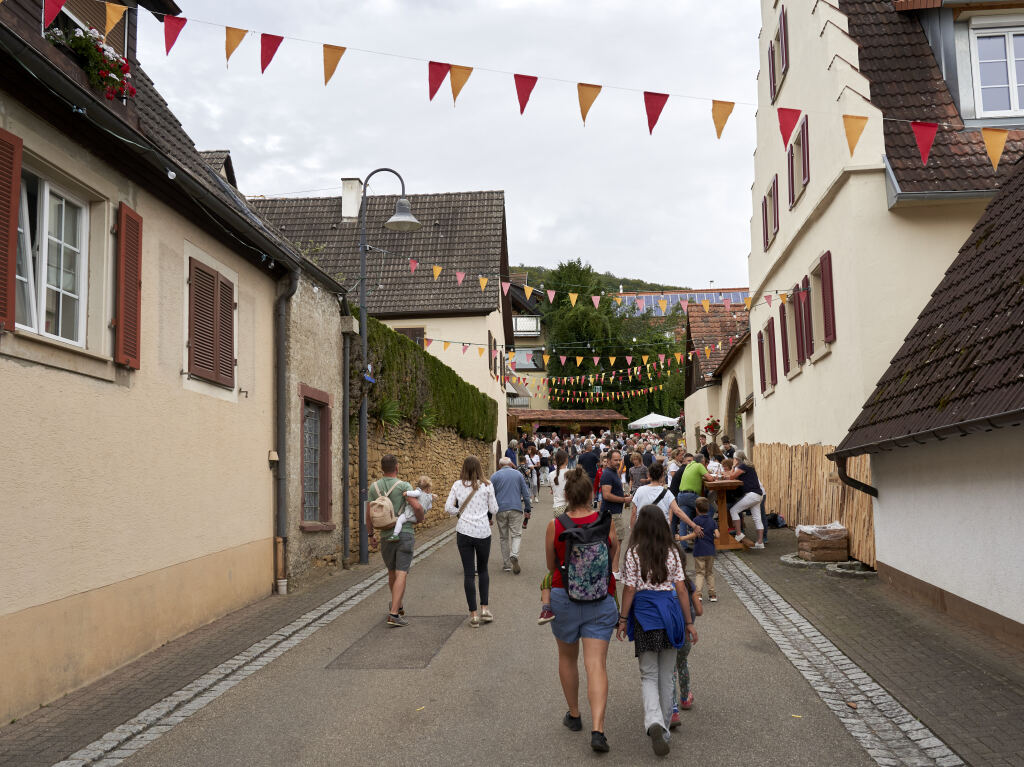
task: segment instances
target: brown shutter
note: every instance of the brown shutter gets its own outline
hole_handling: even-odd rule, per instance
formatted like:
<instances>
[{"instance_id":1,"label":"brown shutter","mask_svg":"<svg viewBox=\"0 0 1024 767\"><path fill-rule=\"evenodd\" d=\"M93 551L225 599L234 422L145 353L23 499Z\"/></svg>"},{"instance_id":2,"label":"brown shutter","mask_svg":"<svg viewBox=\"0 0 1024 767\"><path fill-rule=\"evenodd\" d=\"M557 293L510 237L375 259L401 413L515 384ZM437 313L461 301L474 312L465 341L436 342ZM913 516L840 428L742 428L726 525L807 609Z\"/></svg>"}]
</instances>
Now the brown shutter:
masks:
<instances>
[{"instance_id":1,"label":"brown shutter","mask_svg":"<svg viewBox=\"0 0 1024 767\"><path fill-rule=\"evenodd\" d=\"M803 312L802 303L800 297L800 286L798 284L793 286L792 299L793 303L792 307L794 318L796 349L798 363L801 364L805 361L806 357L804 346Z\"/></svg>"},{"instance_id":2,"label":"brown shutter","mask_svg":"<svg viewBox=\"0 0 1024 767\"><path fill-rule=\"evenodd\" d=\"M802 159L802 183L805 187L809 182L810 178L809 159L809 136L808 117L804 116L800 131Z\"/></svg>"},{"instance_id":3,"label":"brown shutter","mask_svg":"<svg viewBox=\"0 0 1024 767\"><path fill-rule=\"evenodd\" d=\"M780 336L784 374L788 375L790 371L790 359L788 341L788 330L786 304L780 302L779 311Z\"/></svg>"},{"instance_id":4,"label":"brown shutter","mask_svg":"<svg viewBox=\"0 0 1024 767\"><path fill-rule=\"evenodd\" d=\"M833 343L836 339L836 333L834 307L834 298L831 256L831 252L825 252L820 259L820 275L822 290L824 342Z\"/></svg>"},{"instance_id":5,"label":"brown shutter","mask_svg":"<svg viewBox=\"0 0 1024 767\"><path fill-rule=\"evenodd\" d=\"M768 55L768 62L769 82L770 98L773 103L776 97L776 83L775 60L775 51L774 42L769 44Z\"/></svg>"},{"instance_id":6,"label":"brown shutter","mask_svg":"<svg viewBox=\"0 0 1024 767\"><path fill-rule=\"evenodd\" d=\"M769 318L766 329L768 336L768 350L769 362L770 380L773 387L778 384L776 353L776 347L774 318Z\"/></svg>"},{"instance_id":7,"label":"brown shutter","mask_svg":"<svg viewBox=\"0 0 1024 767\"><path fill-rule=\"evenodd\" d=\"M779 231L779 224L780 220L779 216L780 204L778 189L778 174L774 174L772 186L773 210L773 232L776 233Z\"/></svg>"},{"instance_id":8,"label":"brown shutter","mask_svg":"<svg viewBox=\"0 0 1024 767\"><path fill-rule=\"evenodd\" d=\"M779 30L780 50L780 56L782 75L788 71L789 65L788 34L788 19L785 7L784 5L780 12L779 20L780 32Z\"/></svg>"},{"instance_id":9,"label":"brown shutter","mask_svg":"<svg viewBox=\"0 0 1024 767\"><path fill-rule=\"evenodd\" d=\"M767 207L767 197L762 197L762 214L763 236L763 246L765 251L767 251L769 246L768 214Z\"/></svg>"},{"instance_id":10,"label":"brown shutter","mask_svg":"<svg viewBox=\"0 0 1024 767\"><path fill-rule=\"evenodd\" d=\"M19 137L0 128L0 331L14 332L16 317L15 299L18 219L19 214L22 152L23 143Z\"/></svg>"},{"instance_id":11,"label":"brown shutter","mask_svg":"<svg viewBox=\"0 0 1024 767\"><path fill-rule=\"evenodd\" d=\"M792 209L795 203L796 196L794 183L795 181L795 171L794 164L795 160L794 145L790 145L787 152L788 186L788 196L789 208Z\"/></svg>"},{"instance_id":12,"label":"brown shutter","mask_svg":"<svg viewBox=\"0 0 1024 767\"><path fill-rule=\"evenodd\" d=\"M764 349L764 344L763 333L759 331L757 335L758 360L759 364L760 382L760 389L763 394L767 390L765 372Z\"/></svg>"},{"instance_id":13,"label":"brown shutter","mask_svg":"<svg viewBox=\"0 0 1024 767\"><path fill-rule=\"evenodd\" d=\"M802 283L802 288L804 292L803 310L804 338L804 351L807 358L812 357L814 350L813 327L812 300L810 281L808 276L804 275Z\"/></svg>"},{"instance_id":14,"label":"brown shutter","mask_svg":"<svg viewBox=\"0 0 1024 767\"><path fill-rule=\"evenodd\" d=\"M189 274L189 374L210 381L217 381L216 360L216 318L218 275L195 259L190 257Z\"/></svg>"},{"instance_id":15,"label":"brown shutter","mask_svg":"<svg viewBox=\"0 0 1024 767\"><path fill-rule=\"evenodd\" d=\"M234 389L235 375L234 338L234 286L232 282L218 273L217 276L218 283L216 344L217 350L216 373L216 382Z\"/></svg>"},{"instance_id":16,"label":"brown shutter","mask_svg":"<svg viewBox=\"0 0 1024 767\"><path fill-rule=\"evenodd\" d=\"M114 362L136 370L140 369L142 227L144 219L122 201L119 206L117 235L117 265Z\"/></svg>"},{"instance_id":17,"label":"brown shutter","mask_svg":"<svg viewBox=\"0 0 1024 767\"><path fill-rule=\"evenodd\" d=\"M332 485L333 464L331 452L332 448L332 407L328 404L323 404L321 410L320 459L319 485L320 499L319 517L321 523L328 524L332 523L333 494Z\"/></svg>"}]
</instances>

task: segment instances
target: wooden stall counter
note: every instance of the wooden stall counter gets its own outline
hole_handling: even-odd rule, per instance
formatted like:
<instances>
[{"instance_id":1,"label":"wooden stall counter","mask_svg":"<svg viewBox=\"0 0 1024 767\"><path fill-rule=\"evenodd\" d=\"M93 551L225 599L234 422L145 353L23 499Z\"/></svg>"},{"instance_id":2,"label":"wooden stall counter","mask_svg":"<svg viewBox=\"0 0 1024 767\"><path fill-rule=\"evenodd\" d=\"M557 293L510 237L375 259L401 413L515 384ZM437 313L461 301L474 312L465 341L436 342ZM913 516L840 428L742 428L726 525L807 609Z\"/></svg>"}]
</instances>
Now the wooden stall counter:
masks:
<instances>
[{"instance_id":1,"label":"wooden stall counter","mask_svg":"<svg viewBox=\"0 0 1024 767\"><path fill-rule=\"evenodd\" d=\"M713 501L717 505L719 537L716 543L716 551L742 550L752 546L752 542L746 539L738 543L732 535L728 509L725 497L726 491L742 487L742 481L738 479L712 479L710 474L704 476L704 485L709 493L709 501Z\"/></svg>"}]
</instances>

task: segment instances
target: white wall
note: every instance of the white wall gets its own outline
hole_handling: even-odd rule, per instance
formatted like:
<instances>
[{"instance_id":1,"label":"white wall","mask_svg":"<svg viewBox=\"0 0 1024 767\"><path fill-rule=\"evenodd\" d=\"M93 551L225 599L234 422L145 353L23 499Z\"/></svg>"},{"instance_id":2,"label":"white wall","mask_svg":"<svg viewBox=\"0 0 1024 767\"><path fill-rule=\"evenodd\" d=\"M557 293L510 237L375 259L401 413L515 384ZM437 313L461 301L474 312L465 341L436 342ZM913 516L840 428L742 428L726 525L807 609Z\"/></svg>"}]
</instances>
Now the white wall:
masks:
<instances>
[{"instance_id":1,"label":"white wall","mask_svg":"<svg viewBox=\"0 0 1024 767\"><path fill-rule=\"evenodd\" d=\"M877 561L1016 621L1024 623L1024 556L1021 552L1024 525L1024 428L1008 428L998 431L914 446L871 456L872 475L880 496L873 502Z\"/></svg>"}]
</instances>

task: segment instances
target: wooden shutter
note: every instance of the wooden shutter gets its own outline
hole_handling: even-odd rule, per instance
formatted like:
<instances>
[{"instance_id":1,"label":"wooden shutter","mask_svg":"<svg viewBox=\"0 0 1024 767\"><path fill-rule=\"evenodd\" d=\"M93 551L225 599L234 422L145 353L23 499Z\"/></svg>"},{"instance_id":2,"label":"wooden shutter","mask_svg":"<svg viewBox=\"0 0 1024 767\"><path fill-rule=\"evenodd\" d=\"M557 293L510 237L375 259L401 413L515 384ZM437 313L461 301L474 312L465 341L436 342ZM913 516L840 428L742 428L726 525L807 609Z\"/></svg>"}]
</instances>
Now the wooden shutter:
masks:
<instances>
[{"instance_id":1,"label":"wooden shutter","mask_svg":"<svg viewBox=\"0 0 1024 767\"><path fill-rule=\"evenodd\" d=\"M779 23L780 57L782 74L784 75L788 70L789 64L788 37L788 18L784 4L780 10Z\"/></svg>"},{"instance_id":2,"label":"wooden shutter","mask_svg":"<svg viewBox=\"0 0 1024 767\"><path fill-rule=\"evenodd\" d=\"M779 311L780 338L781 344L783 367L783 371L787 376L790 371L790 361L788 339L788 332L786 304L780 302Z\"/></svg>"},{"instance_id":3,"label":"wooden shutter","mask_svg":"<svg viewBox=\"0 0 1024 767\"><path fill-rule=\"evenodd\" d=\"M802 183L805 187L809 182L810 178L809 159L809 136L808 119L805 115L801 125L800 132L802 159Z\"/></svg>"},{"instance_id":4,"label":"wooden shutter","mask_svg":"<svg viewBox=\"0 0 1024 767\"><path fill-rule=\"evenodd\" d=\"M775 328L774 318L769 318L766 328L768 338L768 350L770 379L772 386L777 385L778 381L777 372L776 351Z\"/></svg>"},{"instance_id":5,"label":"wooden shutter","mask_svg":"<svg viewBox=\"0 0 1024 767\"><path fill-rule=\"evenodd\" d=\"M217 308L217 329L216 333L217 347L216 382L227 387L234 388L235 372L234 343L234 284L222 275L217 274L218 285Z\"/></svg>"},{"instance_id":6,"label":"wooden shutter","mask_svg":"<svg viewBox=\"0 0 1024 767\"><path fill-rule=\"evenodd\" d=\"M143 219L122 201L119 207L117 233L117 257L114 362L138 370L140 366L141 326L141 272Z\"/></svg>"},{"instance_id":7,"label":"wooden shutter","mask_svg":"<svg viewBox=\"0 0 1024 767\"><path fill-rule=\"evenodd\" d=\"M215 381L217 377L216 332L218 274L193 258L190 257L189 281L189 374L210 381Z\"/></svg>"},{"instance_id":8,"label":"wooden shutter","mask_svg":"<svg viewBox=\"0 0 1024 767\"><path fill-rule=\"evenodd\" d=\"M765 372L764 349L764 343L763 334L760 330L757 335L758 360L759 364L760 382L760 389L763 394L767 389Z\"/></svg>"},{"instance_id":9,"label":"wooden shutter","mask_svg":"<svg viewBox=\"0 0 1024 767\"><path fill-rule=\"evenodd\" d=\"M790 145L787 151L788 185L788 196L789 208L792 209L795 203L796 198L795 189L795 170L794 166L795 160L794 145Z\"/></svg>"},{"instance_id":10,"label":"wooden shutter","mask_svg":"<svg viewBox=\"0 0 1024 767\"><path fill-rule=\"evenodd\" d=\"M800 296L800 286L798 284L793 286L792 299L792 304L794 319L797 359L799 364L803 364L806 358L804 346L803 313L803 305Z\"/></svg>"},{"instance_id":11,"label":"wooden shutter","mask_svg":"<svg viewBox=\"0 0 1024 767\"><path fill-rule=\"evenodd\" d=\"M804 351L807 358L811 357L814 351L812 301L810 282L809 277L805 275L802 282L802 288L804 292L803 310L804 340Z\"/></svg>"},{"instance_id":12,"label":"wooden shutter","mask_svg":"<svg viewBox=\"0 0 1024 767\"><path fill-rule=\"evenodd\" d=\"M779 210L780 204L778 190L778 174L774 174L772 186L773 210L773 232L777 233L779 229Z\"/></svg>"},{"instance_id":13,"label":"wooden shutter","mask_svg":"<svg viewBox=\"0 0 1024 767\"><path fill-rule=\"evenodd\" d=\"M405 327L401 328L394 328L394 331L404 336L422 348L424 345L425 331L425 327Z\"/></svg>"},{"instance_id":14,"label":"wooden shutter","mask_svg":"<svg viewBox=\"0 0 1024 767\"><path fill-rule=\"evenodd\" d=\"M767 199L766 196L762 198L762 214L763 236L763 246L765 251L767 251L769 244L768 214Z\"/></svg>"},{"instance_id":15,"label":"wooden shutter","mask_svg":"<svg viewBox=\"0 0 1024 767\"><path fill-rule=\"evenodd\" d=\"M15 328L16 316L15 298L17 258L18 221L20 200L21 168L23 141L17 136L0 128L0 331L14 332Z\"/></svg>"},{"instance_id":16,"label":"wooden shutter","mask_svg":"<svg viewBox=\"0 0 1024 767\"><path fill-rule=\"evenodd\" d=\"M775 47L773 41L769 46L768 53L768 64L769 82L770 98L773 103L776 97L776 83L775 60Z\"/></svg>"},{"instance_id":17,"label":"wooden shutter","mask_svg":"<svg viewBox=\"0 0 1024 767\"><path fill-rule=\"evenodd\" d=\"M829 344L836 340L833 281L831 259L831 252L825 252L820 259L820 275L822 291L824 341Z\"/></svg>"}]
</instances>

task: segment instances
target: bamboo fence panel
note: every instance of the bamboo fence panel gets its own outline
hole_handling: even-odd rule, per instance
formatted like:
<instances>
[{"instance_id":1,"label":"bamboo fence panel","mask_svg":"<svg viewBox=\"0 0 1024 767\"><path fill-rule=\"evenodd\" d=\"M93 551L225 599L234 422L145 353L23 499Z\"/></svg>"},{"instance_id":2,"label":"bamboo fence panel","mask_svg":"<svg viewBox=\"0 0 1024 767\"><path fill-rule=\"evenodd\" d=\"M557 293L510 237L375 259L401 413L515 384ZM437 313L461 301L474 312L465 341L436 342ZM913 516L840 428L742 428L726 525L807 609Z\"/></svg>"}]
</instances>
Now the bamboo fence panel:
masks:
<instances>
[{"instance_id":1,"label":"bamboo fence panel","mask_svg":"<svg viewBox=\"0 0 1024 767\"><path fill-rule=\"evenodd\" d=\"M839 479L835 464L826 457L835 447L821 445L755 444L753 451L753 463L766 490L766 513L780 513L791 527L801 524L827 524L837 520L849 530L850 556L872 567L876 565L872 500L870 496L847 486ZM864 455L849 459L847 469L849 475L866 483L871 484L869 456Z\"/></svg>"}]
</instances>

